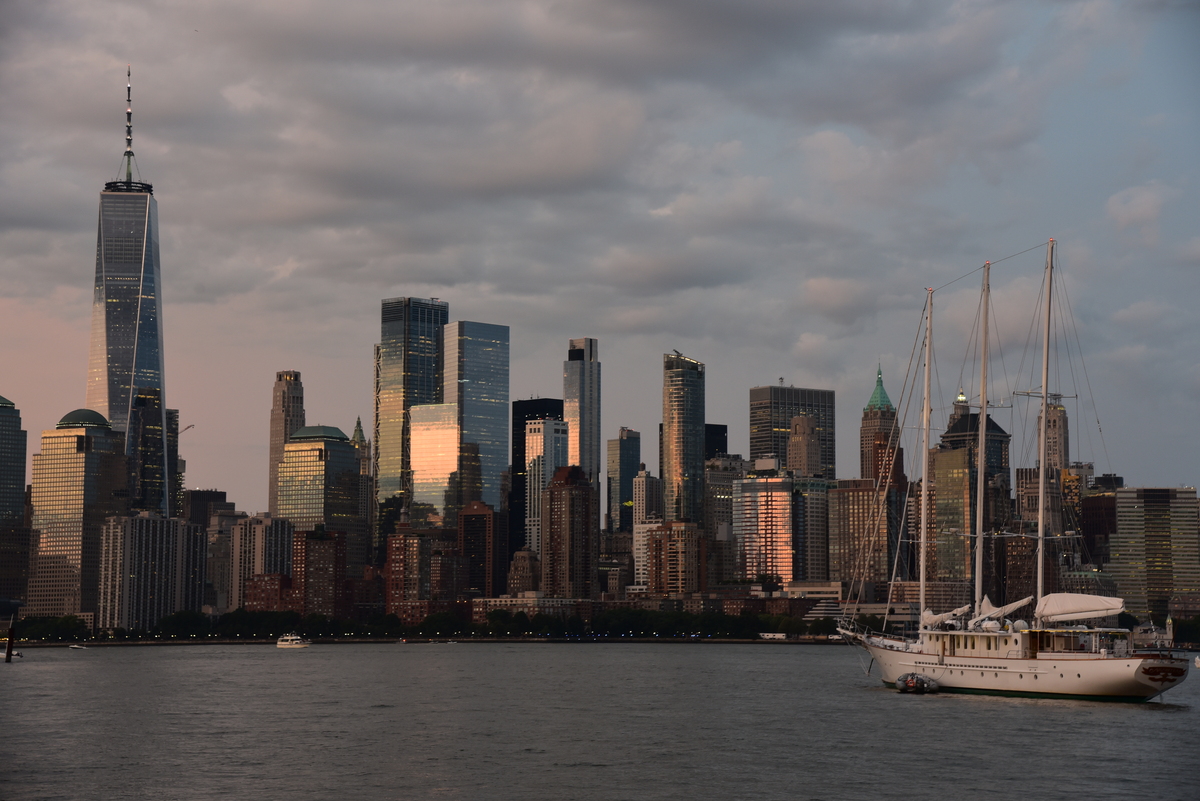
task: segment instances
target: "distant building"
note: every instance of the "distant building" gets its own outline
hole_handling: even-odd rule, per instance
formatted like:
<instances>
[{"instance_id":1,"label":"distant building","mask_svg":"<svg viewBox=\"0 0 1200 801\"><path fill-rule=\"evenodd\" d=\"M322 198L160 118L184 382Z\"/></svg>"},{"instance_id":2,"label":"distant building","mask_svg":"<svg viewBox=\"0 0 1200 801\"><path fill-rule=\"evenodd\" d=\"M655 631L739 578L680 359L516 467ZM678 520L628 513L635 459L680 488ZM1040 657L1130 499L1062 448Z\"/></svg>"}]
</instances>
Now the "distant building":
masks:
<instances>
[{"instance_id":1,"label":"distant building","mask_svg":"<svg viewBox=\"0 0 1200 801\"><path fill-rule=\"evenodd\" d=\"M88 408L67 413L52 430L42 432L41 453L33 455L31 561L27 603L22 612L24 616L52 616L77 615L93 626L97 610L100 550L103 526L108 517L125 514L128 489L124 437L100 414Z\"/></svg>"},{"instance_id":2,"label":"distant building","mask_svg":"<svg viewBox=\"0 0 1200 801\"><path fill-rule=\"evenodd\" d=\"M660 446L660 470L663 483L664 519L703 523L705 421L705 364L677 354L664 354L663 391L663 424Z\"/></svg>"},{"instance_id":3,"label":"distant building","mask_svg":"<svg viewBox=\"0 0 1200 801\"><path fill-rule=\"evenodd\" d=\"M662 479L652 476L642 462L633 481L633 522L635 526L651 519L662 520L664 509Z\"/></svg>"},{"instance_id":4,"label":"distant building","mask_svg":"<svg viewBox=\"0 0 1200 801\"><path fill-rule=\"evenodd\" d=\"M380 522L398 519L400 506L404 505L409 485L409 431L405 414L412 406L443 403L442 367L443 329L448 321L448 303L436 299L399 297L384 299L381 304L381 339L375 350L375 415L373 436L377 501L381 507Z\"/></svg>"},{"instance_id":5,"label":"distant building","mask_svg":"<svg viewBox=\"0 0 1200 801\"><path fill-rule=\"evenodd\" d=\"M821 445L815 418L805 415L796 415L791 422L791 431L785 456L787 469L802 477L815 477L823 474L823 465L821 461Z\"/></svg>"},{"instance_id":6,"label":"distant building","mask_svg":"<svg viewBox=\"0 0 1200 801\"><path fill-rule=\"evenodd\" d=\"M359 492L361 479L358 452L343 431L335 426L305 426L295 431L284 448L284 458L279 469L278 516L289 520L296 531L314 531L319 526L330 532L345 533L346 567L349 578L360 579L368 562L369 540L365 520L361 517Z\"/></svg>"},{"instance_id":7,"label":"distant building","mask_svg":"<svg viewBox=\"0 0 1200 801\"><path fill-rule=\"evenodd\" d=\"M289 520L273 517L268 513L238 520L231 528L230 541L231 558L230 607L234 609L246 606L248 583L254 576L272 574L292 575L293 525Z\"/></svg>"},{"instance_id":8,"label":"distant building","mask_svg":"<svg viewBox=\"0 0 1200 801\"><path fill-rule=\"evenodd\" d=\"M722 424L705 423L705 450L704 457L706 461L728 453L728 425Z\"/></svg>"},{"instance_id":9,"label":"distant building","mask_svg":"<svg viewBox=\"0 0 1200 801\"><path fill-rule=\"evenodd\" d=\"M504 592L509 563L507 542L504 535L505 519L497 515L493 509L479 501L474 501L459 512L457 549L465 561L467 578L465 590L471 594L486 597L496 597Z\"/></svg>"},{"instance_id":10,"label":"distant building","mask_svg":"<svg viewBox=\"0 0 1200 801\"><path fill-rule=\"evenodd\" d=\"M542 500L543 509L540 589L546 597L573 598L592 598L597 589L595 585L598 554L598 500L589 480L581 468L573 465L558 470L543 493Z\"/></svg>"},{"instance_id":11,"label":"distant building","mask_svg":"<svg viewBox=\"0 0 1200 801\"><path fill-rule=\"evenodd\" d=\"M627 427L620 427L618 437L607 441L607 471L606 494L608 508L606 526L609 531L632 532L633 518L633 483L641 464L640 433Z\"/></svg>"},{"instance_id":12,"label":"distant building","mask_svg":"<svg viewBox=\"0 0 1200 801\"><path fill-rule=\"evenodd\" d=\"M804 562L803 552L798 552L795 534L797 526L794 518L793 481L791 475L770 472L733 481L733 534L737 547L737 562L741 580L757 581L766 576L774 576L779 581L785 582L803 578L803 571L796 568Z\"/></svg>"},{"instance_id":13,"label":"distant building","mask_svg":"<svg viewBox=\"0 0 1200 801\"><path fill-rule=\"evenodd\" d=\"M599 498L601 474L601 364L599 360L597 340L590 338L570 339L567 359L563 364L563 418L569 429L569 454L567 463L581 466L592 485L594 491Z\"/></svg>"},{"instance_id":14,"label":"distant building","mask_svg":"<svg viewBox=\"0 0 1200 801\"><path fill-rule=\"evenodd\" d=\"M703 591L704 585L705 543L697 524L677 521L665 523L649 532L647 547L648 574L647 579L647 592L652 595L680 595Z\"/></svg>"},{"instance_id":15,"label":"distant building","mask_svg":"<svg viewBox=\"0 0 1200 801\"><path fill-rule=\"evenodd\" d=\"M21 417L13 402L0 395L0 598L24 600L27 591L30 550L30 532L25 519L25 471L27 448L27 432L22 429Z\"/></svg>"},{"instance_id":16,"label":"distant building","mask_svg":"<svg viewBox=\"0 0 1200 801\"><path fill-rule=\"evenodd\" d=\"M555 420L531 420L526 423L525 434L526 478L525 521L526 543L540 558L542 550L543 492L559 469L569 464L569 428L566 422Z\"/></svg>"},{"instance_id":17,"label":"distant building","mask_svg":"<svg viewBox=\"0 0 1200 801\"><path fill-rule=\"evenodd\" d=\"M563 420L563 400L551 398L532 398L513 401L511 405L511 445L510 484L508 508L510 560L517 550L527 544L525 528L527 483L526 479L525 424L530 420Z\"/></svg>"},{"instance_id":18,"label":"distant building","mask_svg":"<svg viewBox=\"0 0 1200 801\"><path fill-rule=\"evenodd\" d=\"M278 470L284 456L284 446L294 432L305 426L304 396L301 375L298 371L281 371L276 373L276 378L272 393L269 446L268 510L273 516L278 514L277 494L278 490Z\"/></svg>"},{"instance_id":19,"label":"distant building","mask_svg":"<svg viewBox=\"0 0 1200 801\"><path fill-rule=\"evenodd\" d=\"M102 532L99 580L99 594L96 627L103 630L119 629L149 631L163 618L180 611L200 612L202 606L206 544L203 530L180 519L165 519L149 511L133 517L109 517Z\"/></svg>"},{"instance_id":20,"label":"distant building","mask_svg":"<svg viewBox=\"0 0 1200 801\"><path fill-rule=\"evenodd\" d=\"M351 599L347 584L347 555L346 536L342 531L328 532L319 529L315 531L295 531L293 538L292 575L293 609L303 616L315 614L330 618L343 618L349 615Z\"/></svg>"},{"instance_id":21,"label":"distant building","mask_svg":"<svg viewBox=\"0 0 1200 801\"><path fill-rule=\"evenodd\" d=\"M836 479L835 392L830 390L796 388L791 386L772 385L752 388L749 395L750 460L770 455L786 457L791 431L791 421L795 416L804 415L814 418L820 447L821 470L816 478Z\"/></svg>"},{"instance_id":22,"label":"distant building","mask_svg":"<svg viewBox=\"0 0 1200 801\"><path fill-rule=\"evenodd\" d=\"M1111 555L1108 567L1129 612L1142 617L1153 616L1158 623L1166 619L1169 601L1176 595L1200 592L1200 520L1198 514L1196 489L1192 488L1121 488L1116 490L1116 533L1110 544Z\"/></svg>"},{"instance_id":23,"label":"distant building","mask_svg":"<svg viewBox=\"0 0 1200 801\"><path fill-rule=\"evenodd\" d=\"M877 371L877 378L875 388L863 412L860 428L860 478L878 481L878 468L876 456L876 444L878 435L882 435L885 444L890 444L899 439L899 430L897 426L897 413L883 385L881 366Z\"/></svg>"}]
</instances>

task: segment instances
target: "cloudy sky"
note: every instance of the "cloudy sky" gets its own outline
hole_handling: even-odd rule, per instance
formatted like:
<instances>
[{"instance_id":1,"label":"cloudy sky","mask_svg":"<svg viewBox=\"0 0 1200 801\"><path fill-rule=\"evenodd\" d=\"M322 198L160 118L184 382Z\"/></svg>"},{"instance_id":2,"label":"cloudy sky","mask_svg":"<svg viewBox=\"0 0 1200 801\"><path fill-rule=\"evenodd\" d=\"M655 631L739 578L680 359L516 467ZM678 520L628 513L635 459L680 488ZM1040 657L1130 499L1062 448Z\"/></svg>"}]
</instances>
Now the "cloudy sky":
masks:
<instances>
[{"instance_id":1,"label":"cloudy sky","mask_svg":"<svg viewBox=\"0 0 1200 801\"><path fill-rule=\"evenodd\" d=\"M778 382L837 390L840 475L857 477L857 423L880 363L893 399L899 398L927 286L941 287L982 265L1033 248L992 268L997 333L993 396L1030 388L1026 341L1048 237L1056 238L1081 355L1054 370L1072 416L1072 455L1140 485L1196 485L1200 261L1200 11L1190 2L884 2L880 0L448 0L444 2L6 2L0 21L0 393L19 406L35 452L40 432L83 403L99 189L121 168L126 64L132 63L135 149L141 178L154 184L160 212L168 404L180 409L189 487L219 487L248 512L265 507L270 389L277 369L302 371L310 422L350 428L372 417L372 344L378 340L380 298L404 295L447 299L452 317L512 327L512 397L558 396L568 338L596 336L603 361L605 438L623 424L643 431L649 466L661 411L661 354L674 348L707 364L708 420L730 425L730 450L748 450L748 388ZM977 310L978 273L937 292L938 407L945 407L973 369L966 347ZM1023 407L995 412L1014 432L1013 463L1031 463Z\"/></svg>"}]
</instances>

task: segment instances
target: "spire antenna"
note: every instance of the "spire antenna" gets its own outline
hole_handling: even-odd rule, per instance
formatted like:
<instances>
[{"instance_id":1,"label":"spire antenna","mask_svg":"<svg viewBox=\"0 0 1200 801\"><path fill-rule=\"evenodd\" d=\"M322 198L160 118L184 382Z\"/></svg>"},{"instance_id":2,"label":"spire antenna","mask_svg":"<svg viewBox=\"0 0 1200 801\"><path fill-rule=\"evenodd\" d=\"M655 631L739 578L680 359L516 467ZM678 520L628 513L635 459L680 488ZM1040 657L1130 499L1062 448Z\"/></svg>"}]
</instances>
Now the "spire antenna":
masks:
<instances>
[{"instance_id":1,"label":"spire antenna","mask_svg":"<svg viewBox=\"0 0 1200 801\"><path fill-rule=\"evenodd\" d=\"M126 184L132 184L132 164L134 156L132 145L132 111L131 88L131 65L127 65L127 75L126 146L125 152L126 170Z\"/></svg>"}]
</instances>

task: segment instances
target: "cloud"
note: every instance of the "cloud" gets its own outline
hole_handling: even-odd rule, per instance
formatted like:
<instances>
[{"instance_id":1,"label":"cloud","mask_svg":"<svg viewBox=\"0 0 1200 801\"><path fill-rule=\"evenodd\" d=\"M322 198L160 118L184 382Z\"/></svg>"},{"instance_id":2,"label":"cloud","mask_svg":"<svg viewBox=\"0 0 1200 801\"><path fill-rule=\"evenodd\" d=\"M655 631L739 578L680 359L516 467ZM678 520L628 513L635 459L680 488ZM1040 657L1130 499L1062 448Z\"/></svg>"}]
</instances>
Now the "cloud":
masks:
<instances>
[{"instance_id":1,"label":"cloud","mask_svg":"<svg viewBox=\"0 0 1200 801\"><path fill-rule=\"evenodd\" d=\"M1142 244L1151 247L1157 245L1159 233L1159 221L1165 205L1180 195L1180 191L1157 180L1145 184L1126 188L1110 196L1105 205L1106 215L1121 229L1136 228Z\"/></svg>"}]
</instances>

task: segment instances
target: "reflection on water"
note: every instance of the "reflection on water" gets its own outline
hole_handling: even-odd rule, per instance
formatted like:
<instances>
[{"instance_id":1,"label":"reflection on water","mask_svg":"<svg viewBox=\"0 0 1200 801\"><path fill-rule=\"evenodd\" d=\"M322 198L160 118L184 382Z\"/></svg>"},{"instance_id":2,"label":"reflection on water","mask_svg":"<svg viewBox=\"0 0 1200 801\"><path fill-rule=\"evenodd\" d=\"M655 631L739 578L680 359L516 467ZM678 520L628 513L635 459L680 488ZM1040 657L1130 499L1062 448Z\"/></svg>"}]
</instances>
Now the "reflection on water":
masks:
<instances>
[{"instance_id":1,"label":"reflection on water","mask_svg":"<svg viewBox=\"0 0 1200 801\"><path fill-rule=\"evenodd\" d=\"M5 727L0 743L0 798L282 798L621 799L732 798L847 799L1195 797L1196 732L1200 727L1200 676L1193 676L1162 703L1134 705L967 696L901 696L864 675L855 651L839 646L696 644L462 644L328 645L282 651L271 645L25 649L26 659L0 668Z\"/></svg>"}]
</instances>

